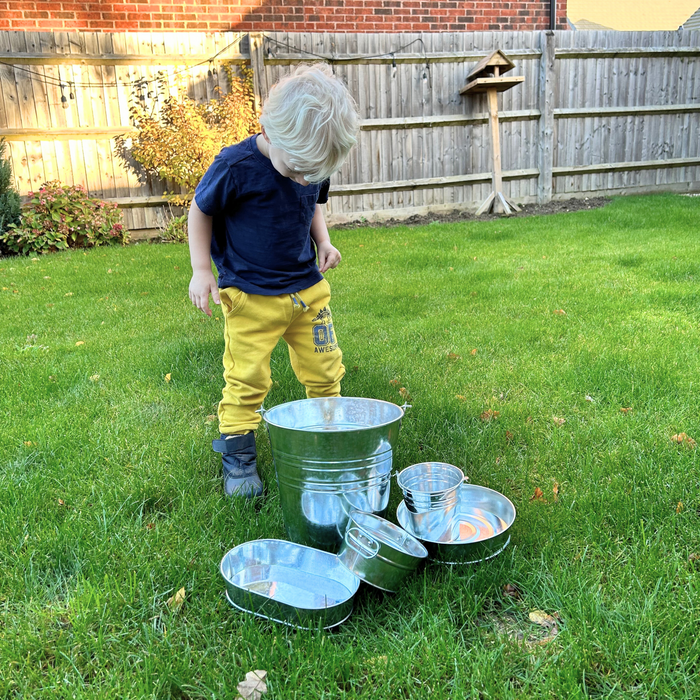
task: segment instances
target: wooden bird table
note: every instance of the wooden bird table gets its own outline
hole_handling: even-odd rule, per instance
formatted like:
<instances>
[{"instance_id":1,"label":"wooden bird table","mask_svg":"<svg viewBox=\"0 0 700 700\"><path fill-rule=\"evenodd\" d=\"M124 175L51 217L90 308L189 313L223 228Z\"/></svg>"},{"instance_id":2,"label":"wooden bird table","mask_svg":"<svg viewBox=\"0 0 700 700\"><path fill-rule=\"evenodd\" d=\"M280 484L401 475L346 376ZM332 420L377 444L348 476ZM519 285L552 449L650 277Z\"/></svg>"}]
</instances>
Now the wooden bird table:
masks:
<instances>
[{"instance_id":1,"label":"wooden bird table","mask_svg":"<svg viewBox=\"0 0 700 700\"><path fill-rule=\"evenodd\" d=\"M467 83L460 91L461 95L481 94L486 93L487 98L491 136L491 151L493 167L492 176L492 191L477 210L477 216L488 212L493 208L494 212L503 212L510 215L514 211L520 211L519 207L504 195L502 189L502 174L498 108L498 93L516 86L524 81L524 76L504 77L502 74L512 69L515 65L498 49L492 55L485 58L470 72L467 78Z\"/></svg>"}]
</instances>

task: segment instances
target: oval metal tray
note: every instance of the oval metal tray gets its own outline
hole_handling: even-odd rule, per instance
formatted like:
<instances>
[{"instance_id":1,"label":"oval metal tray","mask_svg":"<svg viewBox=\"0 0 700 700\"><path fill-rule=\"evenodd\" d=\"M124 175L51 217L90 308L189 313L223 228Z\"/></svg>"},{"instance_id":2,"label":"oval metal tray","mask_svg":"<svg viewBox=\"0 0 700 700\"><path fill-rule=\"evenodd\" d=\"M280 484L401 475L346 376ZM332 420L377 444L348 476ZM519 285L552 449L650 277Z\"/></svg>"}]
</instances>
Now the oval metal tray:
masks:
<instances>
[{"instance_id":1,"label":"oval metal tray","mask_svg":"<svg viewBox=\"0 0 700 700\"><path fill-rule=\"evenodd\" d=\"M233 607L251 614L302 629L331 628L345 621L352 612L354 595L360 584L360 579L342 565L334 554L286 541L269 539L250 541L233 548L221 559L220 570L226 585L227 599Z\"/></svg>"},{"instance_id":2,"label":"oval metal tray","mask_svg":"<svg viewBox=\"0 0 700 700\"><path fill-rule=\"evenodd\" d=\"M444 517L436 518L435 510L423 521L412 521L404 501L400 503L397 510L397 520L401 526L425 545L432 560L450 564L465 564L478 563L494 557L501 553L510 542L509 530L516 517L515 507L510 500L498 492L488 488L472 484L462 484L458 490L458 502L453 510L445 511Z\"/></svg>"}]
</instances>

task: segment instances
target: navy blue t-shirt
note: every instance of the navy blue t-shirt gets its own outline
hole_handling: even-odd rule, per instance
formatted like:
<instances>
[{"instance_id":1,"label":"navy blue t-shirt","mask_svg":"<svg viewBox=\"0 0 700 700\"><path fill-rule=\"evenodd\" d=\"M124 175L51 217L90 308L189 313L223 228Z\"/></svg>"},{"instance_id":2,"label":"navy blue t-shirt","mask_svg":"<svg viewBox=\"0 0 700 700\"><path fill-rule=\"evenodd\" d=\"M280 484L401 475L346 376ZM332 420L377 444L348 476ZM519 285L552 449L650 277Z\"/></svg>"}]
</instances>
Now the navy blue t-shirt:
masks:
<instances>
[{"instance_id":1,"label":"navy blue t-shirt","mask_svg":"<svg viewBox=\"0 0 700 700\"><path fill-rule=\"evenodd\" d=\"M310 227L317 203L325 203L328 198L329 181L303 186L277 172L269 159L260 152L256 143L257 136L251 136L238 144L222 149L196 188L195 200L202 213L213 217L211 255L218 272L218 287L223 288L234 286L247 293L269 295L298 292L319 282L322 278L317 266L315 248L310 235Z\"/></svg>"}]
</instances>

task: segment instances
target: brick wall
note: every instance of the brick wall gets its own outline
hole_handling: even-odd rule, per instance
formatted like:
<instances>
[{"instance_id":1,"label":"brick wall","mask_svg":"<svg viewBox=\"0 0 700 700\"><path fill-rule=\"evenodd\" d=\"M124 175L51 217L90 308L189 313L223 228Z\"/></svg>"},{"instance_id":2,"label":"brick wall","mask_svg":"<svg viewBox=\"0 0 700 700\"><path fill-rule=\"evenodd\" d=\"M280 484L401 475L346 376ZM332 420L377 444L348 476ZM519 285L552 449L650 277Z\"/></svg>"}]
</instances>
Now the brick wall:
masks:
<instances>
[{"instance_id":1,"label":"brick wall","mask_svg":"<svg viewBox=\"0 0 700 700\"><path fill-rule=\"evenodd\" d=\"M0 30L47 30L120 32L130 30L179 31L223 31L390 32L423 31L429 32L502 30L513 31L546 29L549 25L550 0L523 0L516 2L485 0L466 2L455 0L148 0L85 2L61 2L57 0L0 0ZM557 0L557 29L566 29L566 0Z\"/></svg>"}]
</instances>

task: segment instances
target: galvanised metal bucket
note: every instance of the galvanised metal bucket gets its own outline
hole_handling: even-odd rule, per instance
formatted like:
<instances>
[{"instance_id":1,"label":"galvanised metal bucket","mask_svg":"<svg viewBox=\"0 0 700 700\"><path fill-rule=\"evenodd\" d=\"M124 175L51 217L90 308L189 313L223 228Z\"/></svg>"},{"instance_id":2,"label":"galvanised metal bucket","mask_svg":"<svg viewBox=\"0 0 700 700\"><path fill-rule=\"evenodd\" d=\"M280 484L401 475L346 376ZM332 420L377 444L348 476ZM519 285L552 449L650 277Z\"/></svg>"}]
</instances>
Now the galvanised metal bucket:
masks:
<instances>
[{"instance_id":1,"label":"galvanised metal bucket","mask_svg":"<svg viewBox=\"0 0 700 700\"><path fill-rule=\"evenodd\" d=\"M340 562L362 580L379 589L391 592L397 591L402 583L428 555L427 548L405 530L379 516L354 510L349 515L349 527L345 534L344 541L337 556Z\"/></svg>"},{"instance_id":2,"label":"galvanised metal bucket","mask_svg":"<svg viewBox=\"0 0 700 700\"><path fill-rule=\"evenodd\" d=\"M267 426L275 465L285 527L289 538L294 542L337 553L343 540L351 509L384 516L389 501L393 451L397 440L405 408L388 402L364 398L337 397L301 400L279 405L262 413Z\"/></svg>"}]
</instances>

